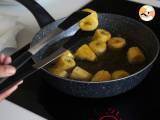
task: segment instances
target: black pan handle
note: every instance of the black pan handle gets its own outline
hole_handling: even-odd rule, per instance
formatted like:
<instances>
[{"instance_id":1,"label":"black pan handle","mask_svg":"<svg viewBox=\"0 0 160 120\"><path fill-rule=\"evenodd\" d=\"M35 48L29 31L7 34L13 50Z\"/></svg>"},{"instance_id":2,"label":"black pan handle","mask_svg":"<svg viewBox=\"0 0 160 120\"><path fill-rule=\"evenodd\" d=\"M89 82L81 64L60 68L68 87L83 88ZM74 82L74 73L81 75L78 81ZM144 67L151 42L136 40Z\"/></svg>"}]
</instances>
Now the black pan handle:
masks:
<instances>
[{"instance_id":1,"label":"black pan handle","mask_svg":"<svg viewBox=\"0 0 160 120\"><path fill-rule=\"evenodd\" d=\"M20 3L30 10L31 12L34 16L38 23L41 28L50 23L54 21L55 21L44 8L39 5L36 1L32 0L15 0ZM31 44L28 44L26 45L22 48L13 54L11 56L13 60L16 58L22 53L28 49L29 49L30 45Z\"/></svg>"},{"instance_id":2,"label":"black pan handle","mask_svg":"<svg viewBox=\"0 0 160 120\"><path fill-rule=\"evenodd\" d=\"M35 1L33 0L15 0L25 6L28 10L31 10L29 11L33 14L37 21L40 27L42 28L52 22L55 21L47 11Z\"/></svg>"}]
</instances>

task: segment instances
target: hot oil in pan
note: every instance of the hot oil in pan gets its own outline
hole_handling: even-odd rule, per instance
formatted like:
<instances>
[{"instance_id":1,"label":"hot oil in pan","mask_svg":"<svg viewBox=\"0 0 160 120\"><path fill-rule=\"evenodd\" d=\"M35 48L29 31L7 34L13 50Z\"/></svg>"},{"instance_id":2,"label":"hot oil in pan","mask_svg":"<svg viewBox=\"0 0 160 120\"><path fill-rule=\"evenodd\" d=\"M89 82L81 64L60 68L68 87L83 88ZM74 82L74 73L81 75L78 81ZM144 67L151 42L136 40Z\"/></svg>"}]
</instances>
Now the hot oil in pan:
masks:
<instances>
[{"instance_id":1,"label":"hot oil in pan","mask_svg":"<svg viewBox=\"0 0 160 120\"><path fill-rule=\"evenodd\" d=\"M125 70L131 74L132 74L140 70L145 67L148 63L148 60L144 50L143 51L143 46L139 44L134 40L133 40L130 38L126 38L120 35L115 35L113 36L118 36L122 37L126 39L127 44L124 48L117 50L110 50L107 46L107 48L106 52L99 56L97 56L97 60L94 62L90 62L85 60L81 60L75 59L76 63L76 66L79 66L84 69L93 74L100 70L107 70L110 72L112 72L116 70ZM134 47L132 46L137 46L142 50L144 54L146 59L143 63L135 65L129 64L127 58L127 52L130 47ZM80 37L80 35L77 35L79 36L74 39L78 41L79 40L83 42L79 42L76 46L72 47L75 49L71 52L74 54L75 50L79 48L82 44L85 44L90 42L93 35L92 31L87 38L88 34L89 33L83 34L83 37ZM46 51L46 53L51 53L57 49L60 48L58 47L64 43L62 42L61 42L56 45L49 47ZM56 60L50 64L45 67L47 69L54 66L56 62ZM46 55L42 57L45 57L49 54L44 54ZM69 72L71 72L70 70Z\"/></svg>"},{"instance_id":2,"label":"hot oil in pan","mask_svg":"<svg viewBox=\"0 0 160 120\"><path fill-rule=\"evenodd\" d=\"M85 69L91 73L94 74L98 71L104 69L102 70L107 70L111 72L115 71L116 70L120 70L122 69L127 71L131 74L132 74L140 70L146 66L148 62L147 61L147 57L145 61L145 62L140 64L134 65L129 64L127 58L127 52L130 47L134 46L138 46L144 53L145 56L145 52L144 52L142 47L132 40L126 39L127 45L123 48L119 50L110 50L108 47L105 53L99 56L97 56L97 61L93 62L86 61L84 60L80 60L76 59L76 65L81 67ZM87 42L91 41L91 37L89 37L85 39ZM83 37L82 39L84 39ZM79 45L78 47L80 47Z\"/></svg>"}]
</instances>

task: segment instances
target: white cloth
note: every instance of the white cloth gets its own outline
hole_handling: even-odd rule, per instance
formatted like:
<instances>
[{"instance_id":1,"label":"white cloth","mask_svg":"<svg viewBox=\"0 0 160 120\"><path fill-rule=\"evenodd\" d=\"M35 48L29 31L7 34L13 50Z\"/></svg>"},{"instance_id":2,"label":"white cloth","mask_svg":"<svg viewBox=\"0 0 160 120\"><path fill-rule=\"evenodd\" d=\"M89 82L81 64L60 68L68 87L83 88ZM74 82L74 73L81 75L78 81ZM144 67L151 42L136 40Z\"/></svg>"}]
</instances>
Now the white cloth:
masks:
<instances>
[{"instance_id":1,"label":"white cloth","mask_svg":"<svg viewBox=\"0 0 160 120\"><path fill-rule=\"evenodd\" d=\"M15 20L17 20L16 16L12 16L2 15L0 13L0 51L1 51L6 48L10 47L11 48L17 48L17 44L16 37L19 32L24 28L23 24L20 23Z\"/></svg>"}]
</instances>

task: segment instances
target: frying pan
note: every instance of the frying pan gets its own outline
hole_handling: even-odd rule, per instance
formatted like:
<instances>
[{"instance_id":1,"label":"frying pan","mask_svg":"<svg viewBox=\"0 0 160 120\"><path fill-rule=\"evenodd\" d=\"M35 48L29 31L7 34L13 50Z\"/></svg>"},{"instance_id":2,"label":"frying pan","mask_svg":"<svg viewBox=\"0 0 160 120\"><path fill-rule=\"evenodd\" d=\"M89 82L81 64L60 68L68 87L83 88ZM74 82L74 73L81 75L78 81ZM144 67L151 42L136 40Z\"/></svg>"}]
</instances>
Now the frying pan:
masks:
<instances>
[{"instance_id":1,"label":"frying pan","mask_svg":"<svg viewBox=\"0 0 160 120\"><path fill-rule=\"evenodd\" d=\"M143 66L139 67L137 67L135 71L131 68L135 66L129 67L127 64L123 63L125 56L121 57L117 56L110 57L110 59L104 59L107 61L103 61L103 66L110 70L121 68L121 63L125 66L124 69L126 69L132 73L133 72L130 76L123 78L115 80L100 82L88 82L68 79L66 78L61 78L53 75L48 72L46 68L43 68L43 72L44 71L42 76L45 80L47 82L53 87L67 94L79 97L84 97L97 98L113 96L123 93L133 88L139 84L147 75L150 71L153 65L153 64L157 58L159 53L159 41L156 36L152 31L152 30L143 24L133 19L124 16L112 14L98 13L99 19L99 28L103 28L106 29L111 32L113 36L121 36L125 38L130 46L137 45L143 50L147 59ZM41 23L41 19L37 19L40 17L36 17L37 20L43 29L42 29L36 34L31 43L32 47L36 42L50 33L55 25L55 23L49 23L48 25L43 22L43 25ZM59 45L51 45L50 43L50 45L46 47L35 55L33 56L33 60L36 62L43 59L59 47ZM31 0L29 5L28 0L17 0L33 12L37 8L41 8L41 11L43 11L41 7L36 3L34 7L35 2ZM77 40L84 39L88 40L93 33L92 32L86 33L80 31L80 32L73 38ZM86 64L87 65L83 66L89 69L90 67L91 66ZM106 66L107 62L111 64L110 66ZM52 17L44 17L44 19L50 18L49 19ZM115 60L120 62L114 63ZM44 15L47 16L47 14ZM46 12L41 12L44 13Z\"/></svg>"}]
</instances>

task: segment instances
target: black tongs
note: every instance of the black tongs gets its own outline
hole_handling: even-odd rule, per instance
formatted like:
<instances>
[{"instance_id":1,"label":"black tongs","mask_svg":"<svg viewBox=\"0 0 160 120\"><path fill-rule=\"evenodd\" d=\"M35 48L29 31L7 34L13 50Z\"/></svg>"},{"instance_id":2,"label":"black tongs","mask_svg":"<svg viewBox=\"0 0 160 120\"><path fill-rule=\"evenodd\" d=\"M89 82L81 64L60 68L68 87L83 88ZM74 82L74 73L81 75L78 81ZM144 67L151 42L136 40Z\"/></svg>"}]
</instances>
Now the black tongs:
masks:
<instances>
[{"instance_id":1,"label":"black tongs","mask_svg":"<svg viewBox=\"0 0 160 120\"><path fill-rule=\"evenodd\" d=\"M79 11L74 13L65 19L62 23L46 36L36 44L23 53L19 56L13 61L12 65L16 67L17 70L24 66L32 57L34 55L42 49L47 45L50 44L54 44L60 40L66 38L68 38L75 35L80 28L79 27L79 21L83 18L89 15L90 13ZM0 91L2 91L7 88L13 84L17 82L17 80L24 79L49 63L56 59L64 52L69 48L72 46L71 42L74 42L69 40L66 44L71 44L69 45L65 45L61 47L52 54L39 62L31 66L29 70L28 71L24 71L24 73L17 75L17 73L13 76L12 77L0 79Z\"/></svg>"}]
</instances>

